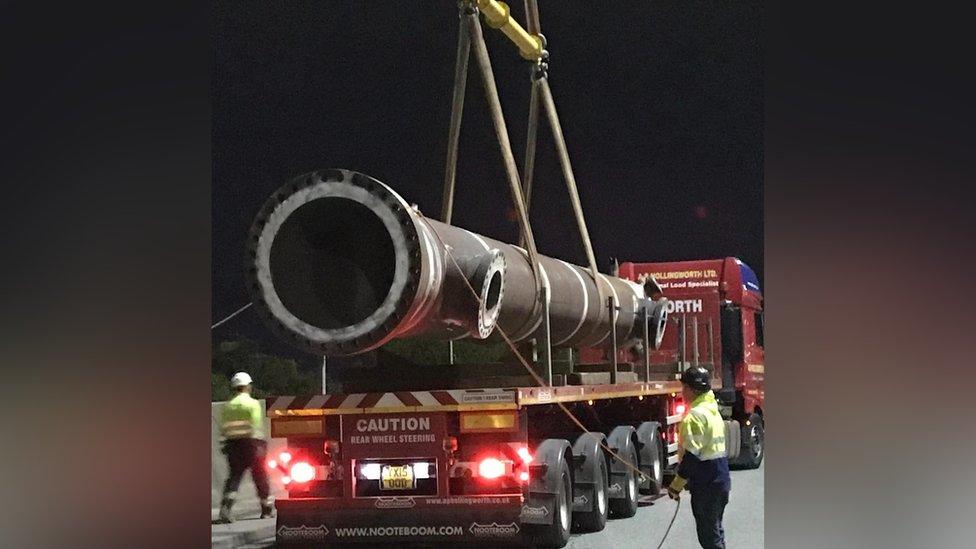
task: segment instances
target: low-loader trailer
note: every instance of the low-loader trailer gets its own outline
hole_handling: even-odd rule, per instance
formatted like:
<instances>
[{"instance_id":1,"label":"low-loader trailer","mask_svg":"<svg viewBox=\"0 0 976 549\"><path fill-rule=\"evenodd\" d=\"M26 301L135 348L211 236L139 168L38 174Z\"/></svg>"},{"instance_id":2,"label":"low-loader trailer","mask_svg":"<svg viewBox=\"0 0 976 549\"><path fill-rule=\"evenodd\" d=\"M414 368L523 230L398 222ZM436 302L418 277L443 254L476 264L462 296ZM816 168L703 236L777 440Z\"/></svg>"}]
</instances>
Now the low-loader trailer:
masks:
<instances>
[{"instance_id":1,"label":"low-loader trailer","mask_svg":"<svg viewBox=\"0 0 976 549\"><path fill-rule=\"evenodd\" d=\"M588 348L553 363L553 386L539 387L526 376L525 386L469 388L483 380L518 379L518 365L431 365L416 375L380 365L346 374L345 385L364 392L267 399L272 436L287 438L287 449L269 458L269 463L287 482L288 497L276 501L278 543L481 542L563 546L571 531L594 532L603 529L608 516L633 517L641 498L658 497L676 463L676 427L686 408L676 376L696 363L713 370L713 385L729 427L729 449L735 467L757 467L763 458L763 399L762 299L756 277L744 262L730 259L668 263L622 263L618 275L635 283L653 279L667 302L667 326L660 345L645 361L642 350L617 352L616 367L608 349Z\"/></svg>"}]
</instances>

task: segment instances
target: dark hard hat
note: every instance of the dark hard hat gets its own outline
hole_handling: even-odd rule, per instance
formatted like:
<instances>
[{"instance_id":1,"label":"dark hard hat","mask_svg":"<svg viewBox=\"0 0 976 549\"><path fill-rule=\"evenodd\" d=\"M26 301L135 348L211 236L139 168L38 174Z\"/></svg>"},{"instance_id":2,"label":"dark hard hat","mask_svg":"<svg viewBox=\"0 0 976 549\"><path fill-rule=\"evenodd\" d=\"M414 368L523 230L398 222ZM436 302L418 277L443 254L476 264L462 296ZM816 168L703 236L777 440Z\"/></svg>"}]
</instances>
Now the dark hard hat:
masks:
<instances>
[{"instance_id":1,"label":"dark hard hat","mask_svg":"<svg viewBox=\"0 0 976 549\"><path fill-rule=\"evenodd\" d=\"M700 367L693 367L687 370L682 374L680 379L682 383L689 386L696 391L707 391L710 387L710 375L707 369Z\"/></svg>"}]
</instances>

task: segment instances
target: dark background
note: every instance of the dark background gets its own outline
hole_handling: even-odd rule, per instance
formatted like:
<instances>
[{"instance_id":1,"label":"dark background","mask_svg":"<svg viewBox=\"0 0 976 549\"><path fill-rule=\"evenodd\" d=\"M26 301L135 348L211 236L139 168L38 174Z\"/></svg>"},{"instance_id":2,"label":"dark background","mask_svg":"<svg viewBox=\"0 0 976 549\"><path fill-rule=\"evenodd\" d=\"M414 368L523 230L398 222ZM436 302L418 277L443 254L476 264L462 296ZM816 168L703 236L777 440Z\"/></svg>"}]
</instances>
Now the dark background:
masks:
<instances>
[{"instance_id":1,"label":"dark background","mask_svg":"<svg viewBox=\"0 0 976 549\"><path fill-rule=\"evenodd\" d=\"M216 6L200 2L147 5L6 3L0 22L0 61L5 79L0 91L0 169L3 175L2 258L2 422L0 545L14 547L209 547L210 374L212 321L229 311L211 311L211 96ZM976 274L973 138L976 116L971 23L964 9L921 7L916 3L766 3L762 17L765 85L765 264L767 383L766 539L769 547L954 548L971 545L976 446L967 427L976 375L971 290ZM562 81L570 39L554 40L553 85L561 109L578 90ZM707 20L715 5L695 2L682 6L686 18ZM521 87L524 77L510 72L501 89ZM491 48L497 66L510 56L497 43ZM523 103L505 101L513 125ZM436 154L431 187L439 188L441 163ZM543 0L543 31L556 30ZM588 213L595 195L581 176ZM570 137L571 152L580 164L579 138ZM406 183L367 169L399 189ZM607 41L591 40L578 48L596 49ZM600 257L620 252L598 245Z\"/></svg>"},{"instance_id":2,"label":"dark background","mask_svg":"<svg viewBox=\"0 0 976 549\"><path fill-rule=\"evenodd\" d=\"M644 262L738 256L763 276L763 92L761 4L754 2L713 5L704 11L682 8L679 4L648 2L542 2L540 23L551 53L550 80L565 134L598 264L607 273L612 260ZM385 182L429 216L439 217L458 30L455 2L219 3L215 15L213 101L212 305L215 323L248 301L243 282L244 240L250 223L265 200L290 177L316 169L338 167L361 171ZM475 59L472 53L461 136L453 224L513 243L517 238L506 178ZM540 252L578 264L586 264L549 130L542 114L531 219ZM521 171L527 122L530 66L500 32L483 27L516 159ZM215 341L243 335L280 354L299 356L272 338L252 309L214 330ZM522 2L512 2L514 16L524 22Z\"/></svg>"}]
</instances>

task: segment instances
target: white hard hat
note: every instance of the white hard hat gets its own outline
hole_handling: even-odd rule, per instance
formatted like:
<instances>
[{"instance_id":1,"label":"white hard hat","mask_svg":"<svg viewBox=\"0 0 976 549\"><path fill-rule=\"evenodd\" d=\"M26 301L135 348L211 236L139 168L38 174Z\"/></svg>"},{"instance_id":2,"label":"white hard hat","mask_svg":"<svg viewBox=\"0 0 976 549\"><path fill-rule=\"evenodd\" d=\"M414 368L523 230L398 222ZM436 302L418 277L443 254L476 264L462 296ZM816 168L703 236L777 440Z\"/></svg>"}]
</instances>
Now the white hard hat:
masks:
<instances>
[{"instance_id":1,"label":"white hard hat","mask_svg":"<svg viewBox=\"0 0 976 549\"><path fill-rule=\"evenodd\" d=\"M234 374L230 382L231 387L235 388L249 385L253 382L249 374L245 372L239 372Z\"/></svg>"}]
</instances>

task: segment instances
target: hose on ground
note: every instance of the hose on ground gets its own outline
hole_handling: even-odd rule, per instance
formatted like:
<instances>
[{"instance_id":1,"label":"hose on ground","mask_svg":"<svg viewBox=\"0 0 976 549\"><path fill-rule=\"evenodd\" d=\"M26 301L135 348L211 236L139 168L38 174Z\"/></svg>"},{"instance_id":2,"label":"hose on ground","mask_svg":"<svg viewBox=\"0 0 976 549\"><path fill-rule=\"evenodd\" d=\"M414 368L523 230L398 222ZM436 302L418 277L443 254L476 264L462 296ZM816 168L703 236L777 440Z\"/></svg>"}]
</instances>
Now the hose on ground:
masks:
<instances>
[{"instance_id":1,"label":"hose on ground","mask_svg":"<svg viewBox=\"0 0 976 549\"><path fill-rule=\"evenodd\" d=\"M675 521L682 499L678 498L674 513L669 524L661 541L657 547L659 549L663 546L666 540Z\"/></svg>"}]
</instances>

